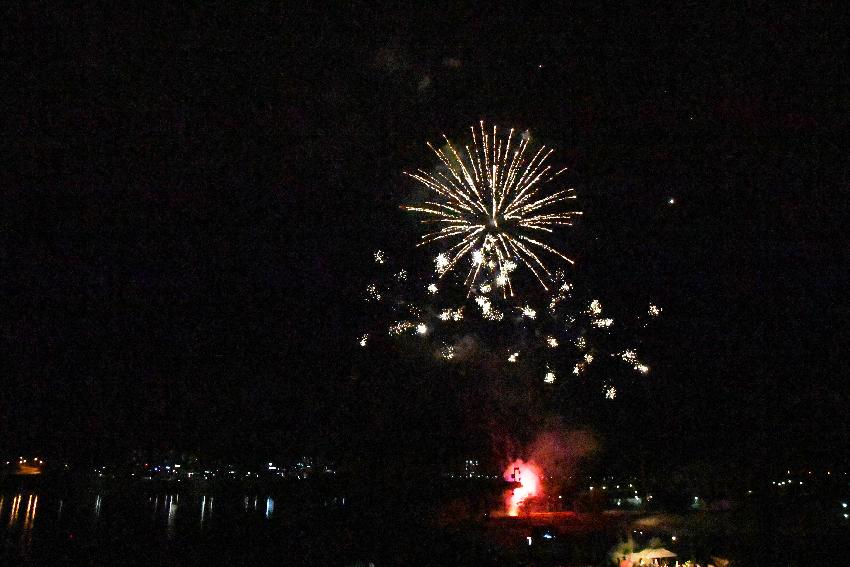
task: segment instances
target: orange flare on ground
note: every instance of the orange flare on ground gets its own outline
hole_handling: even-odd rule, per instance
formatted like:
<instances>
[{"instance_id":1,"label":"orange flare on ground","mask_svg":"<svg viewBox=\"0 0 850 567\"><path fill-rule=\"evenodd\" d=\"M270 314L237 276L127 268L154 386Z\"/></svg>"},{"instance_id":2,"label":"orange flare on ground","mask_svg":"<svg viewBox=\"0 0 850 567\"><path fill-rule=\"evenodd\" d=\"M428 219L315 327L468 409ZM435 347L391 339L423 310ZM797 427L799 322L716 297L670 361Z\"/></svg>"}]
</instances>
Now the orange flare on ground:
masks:
<instances>
[{"instance_id":1,"label":"orange flare on ground","mask_svg":"<svg viewBox=\"0 0 850 567\"><path fill-rule=\"evenodd\" d=\"M542 472L538 466L531 462L525 462L521 459L517 459L509 464L502 477L509 482L518 482L521 484L513 489L506 499L507 514L510 516L518 516L520 508L527 499L542 493L540 480L542 476Z\"/></svg>"}]
</instances>

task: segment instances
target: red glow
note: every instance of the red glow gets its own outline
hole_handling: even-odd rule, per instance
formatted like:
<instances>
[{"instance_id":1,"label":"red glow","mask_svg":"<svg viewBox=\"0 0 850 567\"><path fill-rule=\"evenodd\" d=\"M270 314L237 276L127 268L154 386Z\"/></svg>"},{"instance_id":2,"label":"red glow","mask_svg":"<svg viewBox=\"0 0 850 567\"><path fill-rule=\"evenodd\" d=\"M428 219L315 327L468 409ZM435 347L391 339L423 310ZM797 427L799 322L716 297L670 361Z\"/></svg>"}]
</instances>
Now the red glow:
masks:
<instances>
[{"instance_id":1,"label":"red glow","mask_svg":"<svg viewBox=\"0 0 850 567\"><path fill-rule=\"evenodd\" d=\"M542 472L538 466L531 462L526 463L519 458L508 465L503 475L504 479L509 482L519 482L521 485L513 489L506 499L507 514L510 516L517 516L521 507L528 498L542 494L541 483Z\"/></svg>"}]
</instances>

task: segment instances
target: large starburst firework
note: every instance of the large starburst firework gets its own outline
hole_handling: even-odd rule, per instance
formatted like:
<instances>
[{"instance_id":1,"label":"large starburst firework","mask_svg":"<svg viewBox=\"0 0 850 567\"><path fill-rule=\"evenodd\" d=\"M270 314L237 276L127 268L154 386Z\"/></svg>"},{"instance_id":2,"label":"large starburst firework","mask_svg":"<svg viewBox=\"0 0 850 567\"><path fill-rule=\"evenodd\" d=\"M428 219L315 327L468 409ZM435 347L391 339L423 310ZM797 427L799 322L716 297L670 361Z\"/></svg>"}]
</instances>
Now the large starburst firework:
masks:
<instances>
[{"instance_id":1,"label":"large starburst firework","mask_svg":"<svg viewBox=\"0 0 850 567\"><path fill-rule=\"evenodd\" d=\"M517 137L513 128L504 137L495 125L490 132L481 121L478 129L471 127L472 140L459 151L446 136L444 148L437 148L428 143L443 165L432 173L421 169L408 175L425 187L435 198L419 204L401 206L405 210L425 215L422 223L440 226L422 236L419 246L440 242L447 243L447 249L436 256L436 271L440 277L453 270L467 257L471 264L464 280L470 295L483 272L503 296L514 295L511 273L520 265L526 266L545 290L555 277L546 263L546 257L556 257L571 263L571 259L543 239L552 234L557 227L572 225L573 218L582 212L566 209L566 202L576 197L572 187L548 191L549 183L564 172L566 168L553 173L547 161L554 151L544 146L532 152L528 131Z\"/></svg>"}]
</instances>

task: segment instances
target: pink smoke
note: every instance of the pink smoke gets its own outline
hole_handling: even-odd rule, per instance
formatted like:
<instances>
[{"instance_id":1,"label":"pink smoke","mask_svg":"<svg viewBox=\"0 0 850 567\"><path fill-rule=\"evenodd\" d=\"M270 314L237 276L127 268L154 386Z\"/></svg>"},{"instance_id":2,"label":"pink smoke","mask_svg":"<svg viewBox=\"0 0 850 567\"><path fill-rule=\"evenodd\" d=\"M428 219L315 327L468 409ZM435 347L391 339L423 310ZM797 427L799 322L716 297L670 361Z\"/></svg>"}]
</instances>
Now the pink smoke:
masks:
<instances>
[{"instance_id":1,"label":"pink smoke","mask_svg":"<svg viewBox=\"0 0 850 567\"><path fill-rule=\"evenodd\" d=\"M570 476L576 474L581 462L597 450L598 444L592 433L582 430L571 430L560 427L551 427L539 434L524 452L528 457L530 461L535 463L549 474L557 484L568 484Z\"/></svg>"}]
</instances>

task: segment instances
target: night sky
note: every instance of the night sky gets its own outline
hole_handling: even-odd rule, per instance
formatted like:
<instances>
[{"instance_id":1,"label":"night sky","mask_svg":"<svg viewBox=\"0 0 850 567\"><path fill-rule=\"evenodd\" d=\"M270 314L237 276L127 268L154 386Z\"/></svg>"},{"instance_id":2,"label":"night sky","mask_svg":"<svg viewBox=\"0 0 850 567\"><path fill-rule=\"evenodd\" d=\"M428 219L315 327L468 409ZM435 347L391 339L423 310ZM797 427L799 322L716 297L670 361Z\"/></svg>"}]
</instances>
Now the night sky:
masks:
<instances>
[{"instance_id":1,"label":"night sky","mask_svg":"<svg viewBox=\"0 0 850 567\"><path fill-rule=\"evenodd\" d=\"M627 305L653 300L664 308L664 316L642 345L654 368L639 396L610 403L598 425L611 452L639 449L680 461L724 455L762 467L795 462L839 463L850 451L847 371L850 257L844 212L847 208L848 40L837 9L816 1L795 9L755 4L740 12L647 8L521 13L515 8L373 11L365 2L313 13L268 1L245 8L203 7L129 11L95 5L59 12L46 3L4 8L2 105L3 204L0 215L0 329L3 394L0 398L0 450L113 456L136 448L194 450L209 454L335 451L347 445L339 408L359 404L351 387L363 293L373 249L412 250L420 229L397 208L411 190L402 170L432 163L424 141L461 134L479 120L527 129L559 150L556 161L567 165L586 217L569 238L581 272L601 295ZM391 360L376 361L377 374Z\"/></svg>"}]
</instances>

